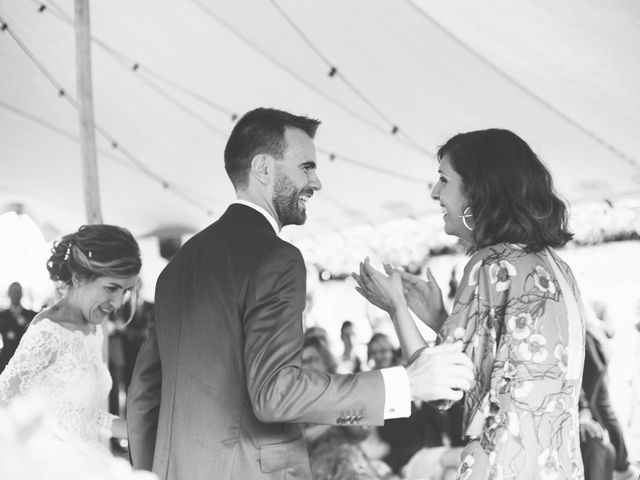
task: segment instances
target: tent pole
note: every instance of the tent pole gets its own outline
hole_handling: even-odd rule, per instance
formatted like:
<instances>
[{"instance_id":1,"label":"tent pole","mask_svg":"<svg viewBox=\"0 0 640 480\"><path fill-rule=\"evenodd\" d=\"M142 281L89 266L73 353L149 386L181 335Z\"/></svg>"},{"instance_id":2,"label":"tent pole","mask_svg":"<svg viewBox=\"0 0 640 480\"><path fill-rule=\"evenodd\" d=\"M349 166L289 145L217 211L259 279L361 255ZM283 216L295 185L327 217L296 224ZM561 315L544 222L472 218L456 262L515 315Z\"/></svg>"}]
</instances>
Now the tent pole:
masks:
<instances>
[{"instance_id":1,"label":"tent pole","mask_svg":"<svg viewBox=\"0 0 640 480\"><path fill-rule=\"evenodd\" d=\"M91 66L91 41L89 7L89 0L74 0L75 8L76 68L76 76L82 162L83 186L87 224L96 224L103 223L100 202L95 135ZM109 360L108 343L108 331L104 321L102 326L104 337L102 348L103 359L107 365ZM104 408L108 411L108 400L105 399ZM110 445L104 441L105 446Z\"/></svg>"},{"instance_id":2,"label":"tent pole","mask_svg":"<svg viewBox=\"0 0 640 480\"><path fill-rule=\"evenodd\" d=\"M80 137L82 160L83 183L86 217L88 224L102 223L102 218L97 166L92 86L91 63L91 43L89 5L89 0L75 0L75 21L77 88L79 121L80 127Z\"/></svg>"}]
</instances>

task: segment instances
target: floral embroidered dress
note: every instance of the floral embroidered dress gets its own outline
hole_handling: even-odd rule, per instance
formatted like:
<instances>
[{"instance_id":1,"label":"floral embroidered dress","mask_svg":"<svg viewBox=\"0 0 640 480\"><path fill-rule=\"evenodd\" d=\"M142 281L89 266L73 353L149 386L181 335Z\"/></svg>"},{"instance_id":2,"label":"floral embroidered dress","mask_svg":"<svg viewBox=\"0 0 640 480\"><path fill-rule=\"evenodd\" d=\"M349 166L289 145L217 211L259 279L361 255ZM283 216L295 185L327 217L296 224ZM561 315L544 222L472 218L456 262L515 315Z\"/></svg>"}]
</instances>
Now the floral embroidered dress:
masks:
<instances>
[{"instance_id":1,"label":"floral embroidered dress","mask_svg":"<svg viewBox=\"0 0 640 480\"><path fill-rule=\"evenodd\" d=\"M55 421L50 433L52 437L63 442L82 443L110 454L99 442L99 436L109 437L111 425L114 417L103 409L112 383L108 369L102 357L103 332L99 326L93 334L69 330L44 317L30 326L25 333L14 355L0 376L0 405L5 405L16 396L25 396L45 406Z\"/></svg>"},{"instance_id":2,"label":"floral embroidered dress","mask_svg":"<svg viewBox=\"0 0 640 480\"><path fill-rule=\"evenodd\" d=\"M482 249L472 256L465 269L451 314L440 331L441 341L464 340L465 350L475 365L476 384L464 397L463 431L471 439L463 451L458 480L498 479L543 480L583 479L583 473L578 434L578 405L584 354L584 314L575 280L568 266L550 249L539 252L527 252L518 245L504 243Z\"/></svg>"}]
</instances>

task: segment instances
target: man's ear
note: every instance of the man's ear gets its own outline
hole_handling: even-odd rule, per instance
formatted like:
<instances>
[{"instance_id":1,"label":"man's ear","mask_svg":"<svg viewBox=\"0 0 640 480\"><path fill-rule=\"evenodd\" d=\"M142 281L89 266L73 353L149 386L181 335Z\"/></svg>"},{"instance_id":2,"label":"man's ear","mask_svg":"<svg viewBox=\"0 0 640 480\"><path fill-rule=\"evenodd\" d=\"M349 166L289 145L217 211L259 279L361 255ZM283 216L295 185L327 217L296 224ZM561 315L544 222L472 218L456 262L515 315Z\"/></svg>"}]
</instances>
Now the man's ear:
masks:
<instances>
[{"instance_id":1,"label":"man's ear","mask_svg":"<svg viewBox=\"0 0 640 480\"><path fill-rule=\"evenodd\" d=\"M261 184L267 184L271 182L275 174L275 161L272 156L265 154L259 154L254 156L251 162L251 173Z\"/></svg>"}]
</instances>

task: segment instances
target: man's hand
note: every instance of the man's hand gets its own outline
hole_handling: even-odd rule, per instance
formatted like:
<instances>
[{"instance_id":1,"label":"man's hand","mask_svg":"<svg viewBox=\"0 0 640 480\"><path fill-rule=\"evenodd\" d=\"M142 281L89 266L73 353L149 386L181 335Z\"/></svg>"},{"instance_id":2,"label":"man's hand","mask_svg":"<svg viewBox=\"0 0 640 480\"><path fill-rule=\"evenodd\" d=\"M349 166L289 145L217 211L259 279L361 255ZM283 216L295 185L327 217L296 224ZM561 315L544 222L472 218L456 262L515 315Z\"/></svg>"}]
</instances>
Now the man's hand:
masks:
<instances>
[{"instance_id":1,"label":"man's hand","mask_svg":"<svg viewBox=\"0 0 640 480\"><path fill-rule=\"evenodd\" d=\"M406 368L409 377L412 399L427 402L438 400L449 400L456 401L462 398L463 393L471 388L474 382L473 363L462 351L462 342L444 344L431 348L426 348L420 352L419 356L410 364Z\"/></svg>"}]
</instances>

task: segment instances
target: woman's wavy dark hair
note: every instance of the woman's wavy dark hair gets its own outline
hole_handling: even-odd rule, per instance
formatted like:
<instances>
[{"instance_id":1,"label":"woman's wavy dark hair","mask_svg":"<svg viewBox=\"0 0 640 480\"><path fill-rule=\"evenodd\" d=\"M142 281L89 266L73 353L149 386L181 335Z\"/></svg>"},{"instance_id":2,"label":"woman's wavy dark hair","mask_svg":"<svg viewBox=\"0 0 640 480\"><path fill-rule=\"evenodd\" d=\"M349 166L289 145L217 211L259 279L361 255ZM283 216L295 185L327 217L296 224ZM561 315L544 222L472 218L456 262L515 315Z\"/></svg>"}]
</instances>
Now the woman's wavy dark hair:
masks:
<instances>
[{"instance_id":1,"label":"woman's wavy dark hair","mask_svg":"<svg viewBox=\"0 0 640 480\"><path fill-rule=\"evenodd\" d=\"M474 225L472 233L476 249L503 242L524 244L527 251L539 251L548 246L557 247L565 245L573 236L567 229L568 217L566 205L555 193L550 173L525 141L511 131L499 129L489 129L457 134L440 147L437 153L438 160L448 155L452 167L462 178L466 189Z\"/></svg>"},{"instance_id":2,"label":"woman's wavy dark hair","mask_svg":"<svg viewBox=\"0 0 640 480\"><path fill-rule=\"evenodd\" d=\"M121 278L137 275L141 268L141 262L139 246L130 232L123 228L111 225L98 224L96 225L84 225L76 232L64 236L58 241L54 243L52 254L47 263L47 267L51 280L67 285L71 285L73 274L84 280L92 280L99 277L106 276Z\"/></svg>"}]
</instances>

